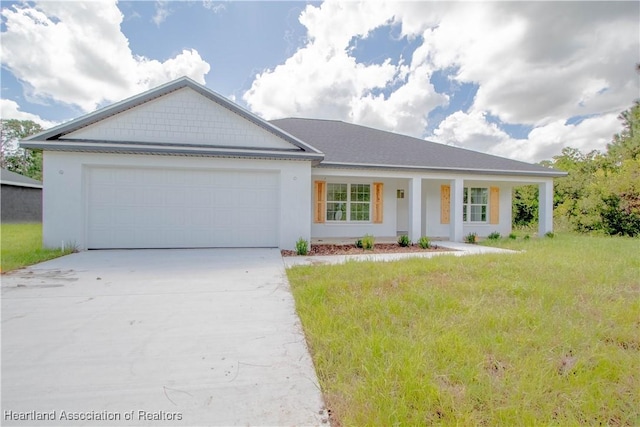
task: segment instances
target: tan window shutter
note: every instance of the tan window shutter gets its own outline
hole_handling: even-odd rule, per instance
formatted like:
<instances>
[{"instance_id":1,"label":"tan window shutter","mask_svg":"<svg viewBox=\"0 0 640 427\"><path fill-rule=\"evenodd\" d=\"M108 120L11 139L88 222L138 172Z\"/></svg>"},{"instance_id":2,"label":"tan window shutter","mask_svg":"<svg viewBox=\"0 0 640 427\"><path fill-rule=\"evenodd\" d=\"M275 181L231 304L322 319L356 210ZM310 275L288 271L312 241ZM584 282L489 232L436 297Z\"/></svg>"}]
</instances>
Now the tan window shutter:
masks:
<instances>
[{"instance_id":1,"label":"tan window shutter","mask_svg":"<svg viewBox=\"0 0 640 427\"><path fill-rule=\"evenodd\" d=\"M325 223L326 208L326 181L314 181L315 192L314 209L314 223Z\"/></svg>"},{"instance_id":2,"label":"tan window shutter","mask_svg":"<svg viewBox=\"0 0 640 427\"><path fill-rule=\"evenodd\" d=\"M383 183L378 182L374 182L373 187L374 191L373 192L374 197L373 200L373 223L383 223Z\"/></svg>"},{"instance_id":3,"label":"tan window shutter","mask_svg":"<svg viewBox=\"0 0 640 427\"><path fill-rule=\"evenodd\" d=\"M489 208L490 214L490 224L499 224L499 187L490 187L490 204Z\"/></svg>"},{"instance_id":4,"label":"tan window shutter","mask_svg":"<svg viewBox=\"0 0 640 427\"><path fill-rule=\"evenodd\" d=\"M450 185L441 185L441 224L450 224Z\"/></svg>"}]
</instances>

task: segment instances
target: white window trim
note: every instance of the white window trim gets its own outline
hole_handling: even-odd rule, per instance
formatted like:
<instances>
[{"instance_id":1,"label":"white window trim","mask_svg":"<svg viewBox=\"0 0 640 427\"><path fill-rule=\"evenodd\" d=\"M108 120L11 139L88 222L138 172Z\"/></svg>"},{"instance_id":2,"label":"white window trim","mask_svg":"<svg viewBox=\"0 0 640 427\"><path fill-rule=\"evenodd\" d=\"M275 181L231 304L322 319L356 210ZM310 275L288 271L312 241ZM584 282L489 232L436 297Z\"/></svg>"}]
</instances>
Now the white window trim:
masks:
<instances>
[{"instance_id":1,"label":"white window trim","mask_svg":"<svg viewBox=\"0 0 640 427\"><path fill-rule=\"evenodd\" d=\"M346 216L345 220L340 220L330 219L326 211L328 207L325 207L326 223L337 224L365 224L372 223L372 190L373 184L365 182L355 182L351 183L347 182L339 182L327 182L327 188L325 199L326 206L330 203L346 203L346 210L345 214ZM356 201L352 203L361 204L368 203L369 207L369 220L351 220L351 185L367 185L369 188L369 194L370 200L367 202ZM330 184L347 185L347 201L330 201L328 198L329 193L328 188Z\"/></svg>"},{"instance_id":2,"label":"white window trim","mask_svg":"<svg viewBox=\"0 0 640 427\"><path fill-rule=\"evenodd\" d=\"M481 225L489 223L489 212L490 206L489 187L464 187L463 190L466 196L467 201L465 204L463 201L463 217L464 219L464 213L466 210L466 220L462 219L464 223L467 224ZM486 192L487 200L486 204L471 203L470 188L475 188L484 189ZM485 220L477 221L471 221L471 206L486 206L485 215Z\"/></svg>"}]
</instances>

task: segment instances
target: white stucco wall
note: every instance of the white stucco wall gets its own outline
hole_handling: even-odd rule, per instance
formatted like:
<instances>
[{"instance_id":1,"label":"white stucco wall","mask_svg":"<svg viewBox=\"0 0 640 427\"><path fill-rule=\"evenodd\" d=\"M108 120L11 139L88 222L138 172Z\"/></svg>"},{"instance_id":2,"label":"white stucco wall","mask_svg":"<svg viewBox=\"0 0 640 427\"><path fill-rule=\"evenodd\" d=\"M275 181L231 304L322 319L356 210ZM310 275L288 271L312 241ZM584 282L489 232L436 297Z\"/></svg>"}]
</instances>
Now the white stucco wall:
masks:
<instances>
[{"instance_id":1,"label":"white stucco wall","mask_svg":"<svg viewBox=\"0 0 640 427\"><path fill-rule=\"evenodd\" d=\"M288 142L256 125L189 88L183 88L176 91L133 108L66 135L67 139L84 139L110 141L129 141L154 143L191 144L232 147L252 147L286 149L296 148Z\"/></svg>"},{"instance_id":2,"label":"white stucco wall","mask_svg":"<svg viewBox=\"0 0 640 427\"><path fill-rule=\"evenodd\" d=\"M216 169L251 171L278 171L280 178L280 222L279 227L280 247L284 249L294 249L296 240L300 237L310 239L311 196L309 189L311 185L311 161L268 160L138 155L83 153L70 153L46 151L44 155L43 192L43 242L46 247L60 247L62 243L75 245L80 249L86 249L87 212L88 203L86 179L88 168L102 166L191 169L211 170Z\"/></svg>"},{"instance_id":3,"label":"white stucco wall","mask_svg":"<svg viewBox=\"0 0 640 427\"><path fill-rule=\"evenodd\" d=\"M328 183L365 184L371 185L375 182L383 182L383 222L379 224L375 224L371 222L348 222L350 221L338 222L327 221L324 223L314 223L311 217L311 235L315 238L331 237L342 238L360 237L366 234L382 237L396 236L396 228L397 224L396 193L397 189L406 187L403 180L389 179L375 179L371 177L339 177L319 174L313 176L309 190L313 195L313 181L318 180L322 180ZM310 208L313 207L314 200L311 200Z\"/></svg>"},{"instance_id":4,"label":"white stucco wall","mask_svg":"<svg viewBox=\"0 0 640 427\"><path fill-rule=\"evenodd\" d=\"M503 235L507 235L511 232L512 212L512 184L507 182L468 179L464 181L464 187L478 187L482 188L497 187L500 189L499 200L499 224L490 224L488 219L486 223L463 223L463 235L476 232L479 236L484 237L495 231L499 232ZM426 235L430 237L436 237L449 238L450 228L450 224L441 224L440 220L441 208L441 185L449 185L451 180L426 180L423 184L425 203L425 224Z\"/></svg>"}]
</instances>

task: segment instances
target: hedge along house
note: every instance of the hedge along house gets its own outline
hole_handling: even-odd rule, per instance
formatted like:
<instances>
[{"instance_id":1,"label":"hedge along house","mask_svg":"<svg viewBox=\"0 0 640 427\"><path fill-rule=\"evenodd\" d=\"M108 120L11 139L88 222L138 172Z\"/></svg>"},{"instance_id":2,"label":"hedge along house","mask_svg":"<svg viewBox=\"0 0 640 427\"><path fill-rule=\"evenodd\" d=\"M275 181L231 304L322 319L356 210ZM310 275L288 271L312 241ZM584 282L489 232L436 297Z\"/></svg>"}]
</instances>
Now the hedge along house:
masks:
<instances>
[{"instance_id":1,"label":"hedge along house","mask_svg":"<svg viewBox=\"0 0 640 427\"><path fill-rule=\"evenodd\" d=\"M284 119L267 122L203 86L184 77L23 140L22 147L44 150L43 238L45 246L59 246L63 241L72 242L82 249L119 248L254 247L293 248L298 238L350 238L370 234L383 238L405 233L415 240L423 235L461 241L466 233L475 232L482 236L495 231L505 234L511 231L511 196L514 185L535 184L540 186L539 233L552 231L553 178L565 174L552 169L337 121L304 119Z\"/></svg>"}]
</instances>

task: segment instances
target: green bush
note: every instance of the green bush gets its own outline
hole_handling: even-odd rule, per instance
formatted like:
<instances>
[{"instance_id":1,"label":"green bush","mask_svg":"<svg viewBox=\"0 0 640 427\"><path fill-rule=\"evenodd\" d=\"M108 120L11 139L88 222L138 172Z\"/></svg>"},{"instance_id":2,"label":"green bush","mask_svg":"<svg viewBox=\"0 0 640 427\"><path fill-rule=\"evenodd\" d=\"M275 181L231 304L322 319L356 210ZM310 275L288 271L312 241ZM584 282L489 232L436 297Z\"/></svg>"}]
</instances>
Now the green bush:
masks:
<instances>
[{"instance_id":1,"label":"green bush","mask_svg":"<svg viewBox=\"0 0 640 427\"><path fill-rule=\"evenodd\" d=\"M308 241L300 237L296 242L295 246L297 255L301 255L303 256L308 254L308 248L309 250Z\"/></svg>"},{"instance_id":2,"label":"green bush","mask_svg":"<svg viewBox=\"0 0 640 427\"><path fill-rule=\"evenodd\" d=\"M423 249L427 249L430 248L431 245L429 240L426 236L422 236L418 241L418 245Z\"/></svg>"},{"instance_id":3,"label":"green bush","mask_svg":"<svg viewBox=\"0 0 640 427\"><path fill-rule=\"evenodd\" d=\"M409 235L400 235L398 239L398 244L403 247L407 247L411 245L412 243L408 236Z\"/></svg>"},{"instance_id":4,"label":"green bush","mask_svg":"<svg viewBox=\"0 0 640 427\"><path fill-rule=\"evenodd\" d=\"M523 238L525 241L530 240L530 236L528 234L523 237Z\"/></svg>"},{"instance_id":5,"label":"green bush","mask_svg":"<svg viewBox=\"0 0 640 427\"><path fill-rule=\"evenodd\" d=\"M490 240L498 240L501 238L501 234L499 232L495 231L491 233L486 237Z\"/></svg>"},{"instance_id":6,"label":"green bush","mask_svg":"<svg viewBox=\"0 0 640 427\"><path fill-rule=\"evenodd\" d=\"M640 235L640 202L637 198L633 201L625 199L634 199L633 195L629 194L623 194L622 197L615 195L611 195L604 199L604 206L601 213L602 219L602 226L605 232L611 235L627 235L633 237Z\"/></svg>"},{"instance_id":7,"label":"green bush","mask_svg":"<svg viewBox=\"0 0 640 427\"><path fill-rule=\"evenodd\" d=\"M508 239L515 240L516 240L517 236L515 233L510 233L508 237L510 238Z\"/></svg>"},{"instance_id":8,"label":"green bush","mask_svg":"<svg viewBox=\"0 0 640 427\"><path fill-rule=\"evenodd\" d=\"M477 233L473 232L465 236L465 242L472 244L474 244L478 242L478 237Z\"/></svg>"},{"instance_id":9,"label":"green bush","mask_svg":"<svg viewBox=\"0 0 640 427\"><path fill-rule=\"evenodd\" d=\"M363 241L362 239L358 239L357 241L356 239L355 246L358 248L363 248Z\"/></svg>"},{"instance_id":10,"label":"green bush","mask_svg":"<svg viewBox=\"0 0 640 427\"><path fill-rule=\"evenodd\" d=\"M545 236L549 238L554 238L555 236L556 235L552 232L550 231L546 233L545 232Z\"/></svg>"},{"instance_id":11,"label":"green bush","mask_svg":"<svg viewBox=\"0 0 640 427\"><path fill-rule=\"evenodd\" d=\"M362 248L366 250L373 250L375 245L375 240L374 236L370 234L366 234L362 239Z\"/></svg>"}]
</instances>

